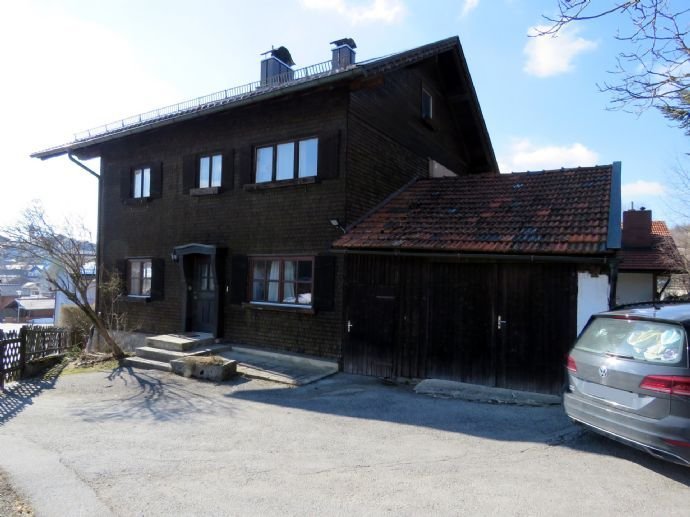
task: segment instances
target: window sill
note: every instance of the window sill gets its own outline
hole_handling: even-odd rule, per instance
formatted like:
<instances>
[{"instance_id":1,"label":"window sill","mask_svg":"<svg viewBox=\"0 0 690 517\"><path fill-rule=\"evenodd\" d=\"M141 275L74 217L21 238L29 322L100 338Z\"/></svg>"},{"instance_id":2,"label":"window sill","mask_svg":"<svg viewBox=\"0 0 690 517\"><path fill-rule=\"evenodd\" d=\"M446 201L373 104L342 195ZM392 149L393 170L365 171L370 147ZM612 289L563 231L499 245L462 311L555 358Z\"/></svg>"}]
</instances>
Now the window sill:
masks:
<instances>
[{"instance_id":1,"label":"window sill","mask_svg":"<svg viewBox=\"0 0 690 517\"><path fill-rule=\"evenodd\" d=\"M151 301L151 297L149 296L135 295L128 295L126 296L126 300L127 302L140 303L148 303Z\"/></svg>"},{"instance_id":2,"label":"window sill","mask_svg":"<svg viewBox=\"0 0 690 517\"><path fill-rule=\"evenodd\" d=\"M309 177L275 181L249 184L245 184L243 188L246 191L253 191L284 187L317 183L317 176L311 176Z\"/></svg>"},{"instance_id":3,"label":"window sill","mask_svg":"<svg viewBox=\"0 0 690 517\"><path fill-rule=\"evenodd\" d=\"M263 311L289 312L307 314L315 314L315 311L312 306L273 303L255 302L246 302L241 304L243 309Z\"/></svg>"},{"instance_id":4,"label":"window sill","mask_svg":"<svg viewBox=\"0 0 690 517\"><path fill-rule=\"evenodd\" d=\"M130 198L123 200L123 204L130 206L144 206L150 202L152 198L150 197L143 197L141 198Z\"/></svg>"},{"instance_id":5,"label":"window sill","mask_svg":"<svg viewBox=\"0 0 690 517\"><path fill-rule=\"evenodd\" d=\"M189 194L191 196L200 196L215 195L220 193L220 187L212 187L196 188L190 189Z\"/></svg>"}]
</instances>

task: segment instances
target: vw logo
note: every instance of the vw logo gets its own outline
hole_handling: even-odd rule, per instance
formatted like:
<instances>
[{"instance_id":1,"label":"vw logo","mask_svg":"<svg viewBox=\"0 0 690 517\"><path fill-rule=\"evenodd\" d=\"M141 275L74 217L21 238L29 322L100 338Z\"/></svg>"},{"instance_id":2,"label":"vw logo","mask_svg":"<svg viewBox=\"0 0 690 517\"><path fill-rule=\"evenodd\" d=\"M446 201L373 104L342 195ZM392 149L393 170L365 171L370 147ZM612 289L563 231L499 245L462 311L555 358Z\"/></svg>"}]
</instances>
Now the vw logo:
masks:
<instances>
[{"instance_id":1,"label":"vw logo","mask_svg":"<svg viewBox=\"0 0 690 517\"><path fill-rule=\"evenodd\" d=\"M603 366L600 366L598 371L600 376L601 377L603 378L607 376L608 374L608 370L606 366L605 365L601 365Z\"/></svg>"}]
</instances>

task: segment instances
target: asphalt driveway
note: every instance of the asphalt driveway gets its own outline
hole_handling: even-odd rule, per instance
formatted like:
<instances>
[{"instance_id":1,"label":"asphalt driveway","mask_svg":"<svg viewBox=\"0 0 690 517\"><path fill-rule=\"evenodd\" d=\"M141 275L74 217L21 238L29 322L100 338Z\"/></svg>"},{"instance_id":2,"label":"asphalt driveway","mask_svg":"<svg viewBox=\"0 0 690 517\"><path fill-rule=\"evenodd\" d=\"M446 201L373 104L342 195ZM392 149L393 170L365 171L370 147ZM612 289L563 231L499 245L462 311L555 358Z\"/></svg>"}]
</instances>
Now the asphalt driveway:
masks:
<instances>
[{"instance_id":1,"label":"asphalt driveway","mask_svg":"<svg viewBox=\"0 0 690 517\"><path fill-rule=\"evenodd\" d=\"M264 381L239 379L225 384L205 383L164 373L124 369L62 376L55 383L48 381L29 383L0 399L0 466L40 515L396 515L484 515L492 513L515 515L605 514L610 515L686 515L690 493L690 469L666 463L570 426L559 407L522 407L437 399L415 394L410 387L383 385L377 379L340 374L297 389Z\"/></svg>"}]
</instances>

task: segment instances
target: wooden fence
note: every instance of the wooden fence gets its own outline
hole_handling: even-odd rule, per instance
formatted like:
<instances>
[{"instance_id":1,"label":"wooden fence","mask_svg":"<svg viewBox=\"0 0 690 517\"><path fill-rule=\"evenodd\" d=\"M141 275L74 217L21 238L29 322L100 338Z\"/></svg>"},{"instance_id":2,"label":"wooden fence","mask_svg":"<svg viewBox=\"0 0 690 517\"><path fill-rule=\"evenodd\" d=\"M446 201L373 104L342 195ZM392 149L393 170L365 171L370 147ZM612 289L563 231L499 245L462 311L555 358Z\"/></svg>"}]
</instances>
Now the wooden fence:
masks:
<instances>
[{"instance_id":1,"label":"wooden fence","mask_svg":"<svg viewBox=\"0 0 690 517\"><path fill-rule=\"evenodd\" d=\"M70 332L63 329L25 326L18 331L6 332L0 336L0 390L4 388L5 382L17 381L21 378L28 362L50 356L62 354L72 346L72 340Z\"/></svg>"}]
</instances>

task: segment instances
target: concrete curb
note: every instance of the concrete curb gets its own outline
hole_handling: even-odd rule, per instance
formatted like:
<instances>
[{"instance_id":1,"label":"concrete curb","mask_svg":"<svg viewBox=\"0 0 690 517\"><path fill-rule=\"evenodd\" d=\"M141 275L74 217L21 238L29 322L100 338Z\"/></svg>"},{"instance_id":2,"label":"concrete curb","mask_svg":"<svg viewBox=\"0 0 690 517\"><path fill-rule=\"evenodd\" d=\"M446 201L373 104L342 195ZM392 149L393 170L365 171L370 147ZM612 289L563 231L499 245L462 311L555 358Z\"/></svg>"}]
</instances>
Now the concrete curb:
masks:
<instances>
[{"instance_id":1,"label":"concrete curb","mask_svg":"<svg viewBox=\"0 0 690 517\"><path fill-rule=\"evenodd\" d=\"M426 379L417 384L414 390L417 394L427 395L442 398L452 398L480 402L500 404L510 404L530 406L539 406L560 405L562 399L558 396L477 385L452 381L433 379Z\"/></svg>"}]
</instances>

